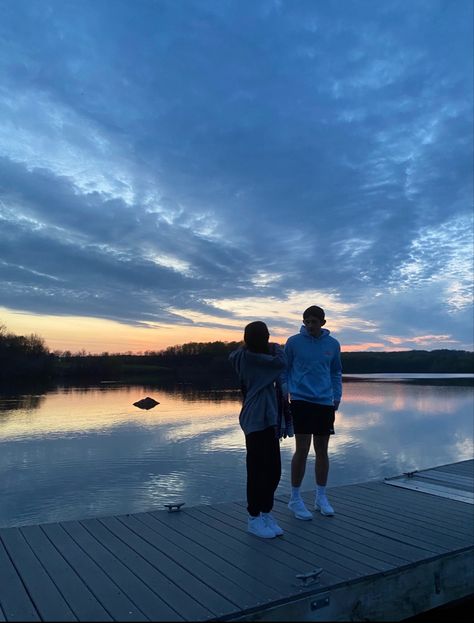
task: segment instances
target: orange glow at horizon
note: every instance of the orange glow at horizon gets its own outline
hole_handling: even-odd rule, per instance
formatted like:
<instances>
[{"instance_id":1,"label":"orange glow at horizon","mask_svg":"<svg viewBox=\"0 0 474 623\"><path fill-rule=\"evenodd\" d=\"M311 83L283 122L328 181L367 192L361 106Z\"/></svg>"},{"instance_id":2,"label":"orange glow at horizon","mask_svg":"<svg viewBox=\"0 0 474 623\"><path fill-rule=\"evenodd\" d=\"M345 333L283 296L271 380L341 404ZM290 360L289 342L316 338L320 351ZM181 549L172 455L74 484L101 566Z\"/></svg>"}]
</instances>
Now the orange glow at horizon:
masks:
<instances>
[{"instance_id":1,"label":"orange glow at horizon","mask_svg":"<svg viewBox=\"0 0 474 623\"><path fill-rule=\"evenodd\" d=\"M386 350L395 351L393 350L401 351L405 351L410 349L401 347L396 349L392 348L388 348L384 343L380 342L366 342L362 343L352 344L347 344L341 343L341 350L344 352L364 352L370 350Z\"/></svg>"},{"instance_id":2,"label":"orange glow at horizon","mask_svg":"<svg viewBox=\"0 0 474 623\"><path fill-rule=\"evenodd\" d=\"M37 334L44 339L47 346L51 351L55 350L77 352L84 350L93 354L108 353L144 352L148 350L157 351L171 346L188 342L241 341L243 332L239 329L235 331L183 325L162 325L156 328L134 327L109 320L84 317L35 315L0 309L0 324L5 324L7 331L20 335Z\"/></svg>"},{"instance_id":3,"label":"orange glow at horizon","mask_svg":"<svg viewBox=\"0 0 474 623\"><path fill-rule=\"evenodd\" d=\"M142 353L146 351L159 351L171 346L183 344L189 342L242 341L244 325L256 317L229 320L226 324L235 325L235 329L229 328L224 329L195 325L165 325L143 327L127 325L116 321L89 317L40 315L13 311L0 307L0 325L5 325L7 331L19 335L36 334L43 338L50 351L70 351L74 353L82 351L93 354L110 353ZM339 336L339 332L344 329L344 320L334 319L327 326L335 331L335 337L339 339L343 352L385 351L406 351L412 348L400 345L405 341L413 344L413 348L417 348L418 341L429 336L406 338L383 336L386 341L367 341L355 343L344 343ZM287 338L299 331L300 323L299 317L294 311L291 318L295 320L294 330L284 330L278 327L278 318L274 322L274 326L269 324L271 335L270 340L282 344L286 342ZM201 316L196 314L195 322L217 322L215 318Z\"/></svg>"}]
</instances>

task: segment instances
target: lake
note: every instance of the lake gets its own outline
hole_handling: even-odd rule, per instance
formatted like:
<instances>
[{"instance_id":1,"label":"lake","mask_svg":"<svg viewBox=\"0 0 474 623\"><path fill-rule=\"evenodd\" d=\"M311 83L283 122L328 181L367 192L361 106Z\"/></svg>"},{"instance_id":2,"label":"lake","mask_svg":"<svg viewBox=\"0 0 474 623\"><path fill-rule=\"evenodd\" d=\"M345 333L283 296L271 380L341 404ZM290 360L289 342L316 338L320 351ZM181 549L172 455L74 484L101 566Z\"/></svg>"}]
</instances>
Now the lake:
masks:
<instances>
[{"instance_id":1,"label":"lake","mask_svg":"<svg viewBox=\"0 0 474 623\"><path fill-rule=\"evenodd\" d=\"M234 390L202 391L186 386L179 389L135 385L103 384L85 388L58 388L45 394L0 396L0 527L5 527L161 509L166 502L184 501L187 506L245 499L245 443L238 422L240 393ZM473 385L458 385L452 375L352 375L344 383L344 398L336 417L336 433L330 441L330 486L360 482L473 458ZM282 478L277 494L289 493L289 472L294 439L282 440ZM148 411L138 409L132 403L146 396L154 397L161 404ZM313 489L313 454L308 462L303 489Z\"/></svg>"}]
</instances>

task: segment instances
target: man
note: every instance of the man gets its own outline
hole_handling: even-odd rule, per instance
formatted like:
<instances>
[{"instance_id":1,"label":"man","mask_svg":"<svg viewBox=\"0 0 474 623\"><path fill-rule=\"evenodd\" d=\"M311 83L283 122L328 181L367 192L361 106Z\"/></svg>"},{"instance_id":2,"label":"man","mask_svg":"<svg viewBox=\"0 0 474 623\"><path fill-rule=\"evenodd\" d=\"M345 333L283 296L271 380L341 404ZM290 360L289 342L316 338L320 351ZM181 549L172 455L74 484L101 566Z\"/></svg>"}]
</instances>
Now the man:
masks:
<instances>
[{"instance_id":1,"label":"man","mask_svg":"<svg viewBox=\"0 0 474 623\"><path fill-rule=\"evenodd\" d=\"M291 466L291 476L292 492L288 506L298 520L312 520L312 514L306 507L300 493L300 488L305 472L307 457L312 439L316 456L315 469L316 488L315 509L325 516L334 516L334 510L327 499L326 488L329 469L328 444L330 435L334 433L335 411L339 408L342 392L342 372L339 342L331 336L328 330L322 328L326 322L324 310L320 307L312 305L303 312L303 324L299 334L289 338L285 347L288 364L288 391L290 396L296 446Z\"/></svg>"}]
</instances>

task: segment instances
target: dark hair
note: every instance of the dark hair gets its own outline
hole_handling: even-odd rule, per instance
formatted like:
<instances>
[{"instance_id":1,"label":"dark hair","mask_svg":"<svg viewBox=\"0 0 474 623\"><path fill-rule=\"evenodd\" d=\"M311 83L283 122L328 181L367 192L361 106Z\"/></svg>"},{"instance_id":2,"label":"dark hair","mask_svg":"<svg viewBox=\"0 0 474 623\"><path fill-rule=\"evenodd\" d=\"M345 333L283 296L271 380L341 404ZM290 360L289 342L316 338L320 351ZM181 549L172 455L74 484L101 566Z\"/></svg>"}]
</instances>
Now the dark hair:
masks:
<instances>
[{"instance_id":1,"label":"dark hair","mask_svg":"<svg viewBox=\"0 0 474 623\"><path fill-rule=\"evenodd\" d=\"M246 326L244 332L244 341L247 347L251 352L260 353L269 353L268 341L269 339L269 332L265 323L261 321L254 321Z\"/></svg>"},{"instance_id":2,"label":"dark hair","mask_svg":"<svg viewBox=\"0 0 474 623\"><path fill-rule=\"evenodd\" d=\"M321 307L314 305L309 307L303 312L303 319L305 319L310 316L314 316L323 320L325 319L325 313L324 311Z\"/></svg>"}]
</instances>

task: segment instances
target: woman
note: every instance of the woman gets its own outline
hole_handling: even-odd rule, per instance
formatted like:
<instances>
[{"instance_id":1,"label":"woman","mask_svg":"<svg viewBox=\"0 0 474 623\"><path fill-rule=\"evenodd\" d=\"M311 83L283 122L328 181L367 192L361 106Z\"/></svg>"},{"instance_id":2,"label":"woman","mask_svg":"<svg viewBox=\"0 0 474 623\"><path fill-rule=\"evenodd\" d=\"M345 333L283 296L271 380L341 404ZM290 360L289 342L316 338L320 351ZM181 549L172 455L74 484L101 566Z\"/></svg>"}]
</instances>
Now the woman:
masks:
<instances>
[{"instance_id":1,"label":"woman","mask_svg":"<svg viewBox=\"0 0 474 623\"><path fill-rule=\"evenodd\" d=\"M248 532L262 538L271 538L284 534L271 513L274 500L274 494L280 480L281 470L279 439L280 433L276 382L286 366L286 357L282 348L276 344L269 344L269 332L265 322L257 321L246 325L244 333L244 346L232 352L229 358L239 378L244 398L239 420L246 439L247 490ZM285 389L282 394L287 395Z\"/></svg>"}]
</instances>

